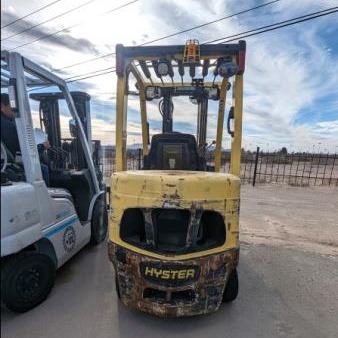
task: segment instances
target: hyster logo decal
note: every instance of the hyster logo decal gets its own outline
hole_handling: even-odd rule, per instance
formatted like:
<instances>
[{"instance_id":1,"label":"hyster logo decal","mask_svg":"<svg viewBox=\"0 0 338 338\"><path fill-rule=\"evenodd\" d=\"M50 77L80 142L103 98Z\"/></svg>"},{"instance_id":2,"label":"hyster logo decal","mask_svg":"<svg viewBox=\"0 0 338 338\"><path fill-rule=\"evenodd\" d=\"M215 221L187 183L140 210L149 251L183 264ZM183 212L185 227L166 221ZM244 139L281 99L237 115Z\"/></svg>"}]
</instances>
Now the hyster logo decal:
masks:
<instances>
[{"instance_id":1,"label":"hyster logo decal","mask_svg":"<svg viewBox=\"0 0 338 338\"><path fill-rule=\"evenodd\" d=\"M146 266L144 271L144 275L168 280L169 279L185 279L194 278L195 276L195 271L194 269L180 270L164 270Z\"/></svg>"},{"instance_id":2,"label":"hyster logo decal","mask_svg":"<svg viewBox=\"0 0 338 338\"><path fill-rule=\"evenodd\" d=\"M160 263L140 263L140 271L143 278L148 281L157 284L167 286L180 286L189 284L197 280L199 276L200 270L199 266L191 265L162 264Z\"/></svg>"}]
</instances>

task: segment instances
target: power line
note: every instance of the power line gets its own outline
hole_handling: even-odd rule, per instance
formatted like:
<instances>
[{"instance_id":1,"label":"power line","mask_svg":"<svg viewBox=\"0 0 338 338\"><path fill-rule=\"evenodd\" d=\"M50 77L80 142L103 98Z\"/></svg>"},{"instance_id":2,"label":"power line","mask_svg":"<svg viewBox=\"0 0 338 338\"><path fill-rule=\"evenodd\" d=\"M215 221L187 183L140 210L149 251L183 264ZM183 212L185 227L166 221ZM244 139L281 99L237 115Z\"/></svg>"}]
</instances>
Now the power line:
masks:
<instances>
[{"instance_id":1,"label":"power line","mask_svg":"<svg viewBox=\"0 0 338 338\"><path fill-rule=\"evenodd\" d=\"M219 22L233 17L239 15L258 9L269 5L283 0L275 0L267 3L250 8L246 10L241 11L221 18L216 20L215 20L199 25L193 27L188 29L182 30L176 33L171 34L161 38L155 39L139 45L137 46L141 46L160 41L164 39L179 35L199 28L207 26L211 24Z\"/></svg>"},{"instance_id":2,"label":"power line","mask_svg":"<svg viewBox=\"0 0 338 338\"><path fill-rule=\"evenodd\" d=\"M1 40L4 41L11 38L26 32L32 29L42 25L46 23L56 19L70 13L83 7L87 5L96 1L98 0L89 0L89 1L73 8L69 10L51 18L45 21L39 23L21 31L6 37Z\"/></svg>"},{"instance_id":3,"label":"power line","mask_svg":"<svg viewBox=\"0 0 338 338\"><path fill-rule=\"evenodd\" d=\"M78 74L65 79L65 81L67 81L78 77L85 76L96 73L105 71L110 70L111 70L116 67L114 67L110 66L112 67L108 67L103 69L95 70L97 71L87 72L82 74Z\"/></svg>"},{"instance_id":4,"label":"power line","mask_svg":"<svg viewBox=\"0 0 338 338\"><path fill-rule=\"evenodd\" d=\"M92 75L88 76L77 79L72 80L68 81L67 82L67 83L71 83L77 81L81 81L86 79L95 77L105 75L109 73L113 73L117 71L114 69L111 70L100 74Z\"/></svg>"},{"instance_id":5,"label":"power line","mask_svg":"<svg viewBox=\"0 0 338 338\"><path fill-rule=\"evenodd\" d=\"M276 2L282 1L284 0L275 0L265 4L253 7L236 13L231 15L226 16L216 20L212 21L196 26L192 27L188 29L177 32L160 38L145 42L145 43L139 45L137 46L141 46L160 41L180 34L200 28L220 21L239 15L267 6ZM56 70L57 71L62 70L90 62L107 57L115 55L115 53L110 53L97 57L96 57L80 62L69 65Z\"/></svg>"},{"instance_id":6,"label":"power line","mask_svg":"<svg viewBox=\"0 0 338 338\"><path fill-rule=\"evenodd\" d=\"M111 56L113 56L117 53L114 52L112 53L106 54L102 56L96 57L83 61L78 62L61 68L57 69L53 70L55 71L58 71L73 67L79 65L83 64L103 58Z\"/></svg>"},{"instance_id":7,"label":"power line","mask_svg":"<svg viewBox=\"0 0 338 338\"><path fill-rule=\"evenodd\" d=\"M12 51L17 49L31 44L36 42L47 38L58 34L64 31L66 31L75 27L77 27L83 24L84 24L84 22L80 22L82 23L75 24L62 29L52 33L48 34L36 39L31 41L15 47L11 49L8 50L11 51ZM136 2L141 1L139 0L135 0L133 1L132 1L123 5L119 6L100 14L99 17L106 15L112 12L116 11L125 7ZM93 0L95 1L97 0Z\"/></svg>"},{"instance_id":8,"label":"power line","mask_svg":"<svg viewBox=\"0 0 338 338\"><path fill-rule=\"evenodd\" d=\"M287 20L271 25L261 27L253 30L240 33L219 39L203 43L204 44L210 43L215 41L224 40L220 43L225 43L245 38L252 36L257 35L270 31L282 28L293 25L320 17L328 15L338 11L338 7L333 7L328 9L316 12L296 18L291 19ZM99 74L88 76L70 81L69 82L79 81L93 77L107 74L116 71L112 70L110 71ZM258 32L247 34L245 33L256 31L261 30ZM238 36L236 38L228 39L234 36ZM284 23L288 21L290 23ZM270 27L274 25L276 27ZM86 75L85 73L81 75ZM91 73L86 73L89 74Z\"/></svg>"},{"instance_id":9,"label":"power line","mask_svg":"<svg viewBox=\"0 0 338 338\"><path fill-rule=\"evenodd\" d=\"M1 26L2 29L7 27L11 25L28 17L34 14L39 12L40 11L53 5L58 2L63 1L61 0L57 0L50 3L48 4L42 7L41 7L34 11L29 13L28 14L13 21L5 25Z\"/></svg>"},{"instance_id":10,"label":"power line","mask_svg":"<svg viewBox=\"0 0 338 338\"><path fill-rule=\"evenodd\" d=\"M293 25L299 23L313 19L319 17L328 15L338 11L337 7L334 7L320 11L315 12L305 15L291 19L286 20L273 24L264 26L254 29L225 37L219 39L213 40L203 43L204 44L210 43L218 41L223 40L222 43L224 43L244 38L270 31ZM103 75L116 71L111 69L111 67L99 70L88 73L73 76L65 80L73 79L68 82L80 81L86 79ZM98 74L89 75L95 73L104 71L109 68L109 71ZM79 76L86 76L82 78L74 79ZM59 70L64 69L63 67Z\"/></svg>"},{"instance_id":11,"label":"power line","mask_svg":"<svg viewBox=\"0 0 338 338\"><path fill-rule=\"evenodd\" d=\"M230 42L238 39L247 37L260 34L269 31L289 26L316 18L334 13L338 11L338 7L333 7L327 9L315 12L305 15L301 16L291 19L281 21L277 23L264 26L254 29L239 33L225 37L213 40L208 41L202 44L208 44L220 41L222 43ZM230 41L229 38L233 38ZM227 40L223 42L222 40Z\"/></svg>"},{"instance_id":12,"label":"power line","mask_svg":"<svg viewBox=\"0 0 338 338\"><path fill-rule=\"evenodd\" d=\"M70 83L81 80L106 74L116 72L115 67L109 67L107 68L94 71L88 73L80 74L64 79L66 81L64 82ZM33 88L29 89L28 92L39 90L50 87L49 85L42 85L44 86L40 86ZM101 72L102 72L104 71L106 72L98 74L90 75L91 74ZM75 79L80 76L85 76L82 78Z\"/></svg>"}]
</instances>

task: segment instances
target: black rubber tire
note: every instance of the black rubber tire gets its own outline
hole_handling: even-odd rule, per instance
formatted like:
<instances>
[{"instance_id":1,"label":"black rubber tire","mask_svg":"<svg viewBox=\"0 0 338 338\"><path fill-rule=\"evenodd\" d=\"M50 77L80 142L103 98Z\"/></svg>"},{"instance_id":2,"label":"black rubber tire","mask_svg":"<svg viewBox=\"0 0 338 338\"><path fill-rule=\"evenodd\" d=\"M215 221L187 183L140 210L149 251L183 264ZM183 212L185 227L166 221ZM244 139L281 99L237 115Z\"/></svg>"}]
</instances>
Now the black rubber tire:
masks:
<instances>
[{"instance_id":1,"label":"black rubber tire","mask_svg":"<svg viewBox=\"0 0 338 338\"><path fill-rule=\"evenodd\" d=\"M229 278L225 289L223 295L223 302L231 302L235 300L237 298L239 286L238 279L237 269L234 269L231 274Z\"/></svg>"},{"instance_id":2,"label":"black rubber tire","mask_svg":"<svg viewBox=\"0 0 338 338\"><path fill-rule=\"evenodd\" d=\"M119 300L121 297L120 290L118 282L118 279L116 275L115 278L115 285L116 293Z\"/></svg>"},{"instance_id":3,"label":"black rubber tire","mask_svg":"<svg viewBox=\"0 0 338 338\"><path fill-rule=\"evenodd\" d=\"M56 269L54 263L48 256L34 252L23 252L7 260L2 267L1 275L1 288L2 298L7 308L13 311L22 313L28 311L44 301L50 292L54 284Z\"/></svg>"},{"instance_id":4,"label":"black rubber tire","mask_svg":"<svg viewBox=\"0 0 338 338\"><path fill-rule=\"evenodd\" d=\"M108 221L108 216L107 207L105 201L101 199L97 199L95 203L92 215L91 224L91 237L90 241L92 245L97 245L103 242L105 239L107 235Z\"/></svg>"}]
</instances>

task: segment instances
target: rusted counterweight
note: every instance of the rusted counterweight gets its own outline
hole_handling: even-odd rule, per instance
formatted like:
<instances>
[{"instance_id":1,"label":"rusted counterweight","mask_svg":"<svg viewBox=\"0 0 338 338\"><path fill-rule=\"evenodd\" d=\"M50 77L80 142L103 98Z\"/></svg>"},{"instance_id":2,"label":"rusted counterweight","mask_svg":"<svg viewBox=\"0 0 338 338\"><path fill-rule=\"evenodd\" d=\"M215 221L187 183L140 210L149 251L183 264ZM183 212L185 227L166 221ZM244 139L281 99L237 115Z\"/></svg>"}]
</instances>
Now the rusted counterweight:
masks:
<instances>
[{"instance_id":1,"label":"rusted counterweight","mask_svg":"<svg viewBox=\"0 0 338 338\"><path fill-rule=\"evenodd\" d=\"M239 249L235 249L204 257L185 261L170 261L154 259L150 257L133 252L122 247L109 242L108 246L109 256L114 265L121 301L127 306L139 310L160 316L171 317L190 316L204 314L213 312L217 310L221 304L224 290L229 276L238 263L239 253ZM193 270L192 267L196 267L197 279L186 282L190 278L188 272ZM175 273L178 281L176 286L169 282L172 280L160 277L175 276ZM148 272L149 277L156 277L151 281L146 279L145 274L147 271L141 269L142 265L149 267ZM171 271L171 275L164 273ZM157 275L157 281L155 281Z\"/></svg>"},{"instance_id":2,"label":"rusted counterweight","mask_svg":"<svg viewBox=\"0 0 338 338\"><path fill-rule=\"evenodd\" d=\"M162 316L185 316L209 313L217 310L221 303L223 294L228 278L238 263L239 243L238 232L239 194L239 178L231 174L184 171L128 171L113 174L111 184L111 198L113 206L110 223L109 258L114 264L120 296L123 303L129 307Z\"/></svg>"}]
</instances>

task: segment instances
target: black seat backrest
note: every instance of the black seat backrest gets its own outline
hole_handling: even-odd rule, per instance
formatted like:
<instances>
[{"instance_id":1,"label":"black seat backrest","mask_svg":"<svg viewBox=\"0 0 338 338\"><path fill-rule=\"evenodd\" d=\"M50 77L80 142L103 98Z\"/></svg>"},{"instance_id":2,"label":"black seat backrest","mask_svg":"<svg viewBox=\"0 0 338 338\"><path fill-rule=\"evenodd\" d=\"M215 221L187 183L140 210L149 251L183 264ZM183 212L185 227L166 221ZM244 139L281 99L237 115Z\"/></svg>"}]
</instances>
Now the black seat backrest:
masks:
<instances>
[{"instance_id":1,"label":"black seat backrest","mask_svg":"<svg viewBox=\"0 0 338 338\"><path fill-rule=\"evenodd\" d=\"M174 132L170 133L158 134L152 137L150 150L148 156L145 156L144 161L144 169L153 170L184 170L201 171L205 170L205 164L203 160L199 155L197 149L197 144L194 136L190 134L185 134Z\"/></svg>"},{"instance_id":2,"label":"black seat backrest","mask_svg":"<svg viewBox=\"0 0 338 338\"><path fill-rule=\"evenodd\" d=\"M83 221L87 220L88 212L93 197L95 192L92 180L90 173L88 169L82 170L69 170L51 171L50 187L55 188L63 188L68 190L71 194L74 201L74 205L80 220Z\"/></svg>"}]
</instances>

